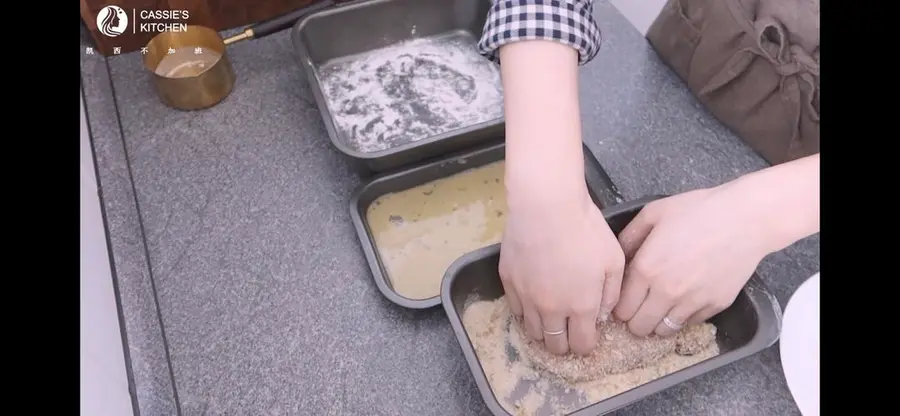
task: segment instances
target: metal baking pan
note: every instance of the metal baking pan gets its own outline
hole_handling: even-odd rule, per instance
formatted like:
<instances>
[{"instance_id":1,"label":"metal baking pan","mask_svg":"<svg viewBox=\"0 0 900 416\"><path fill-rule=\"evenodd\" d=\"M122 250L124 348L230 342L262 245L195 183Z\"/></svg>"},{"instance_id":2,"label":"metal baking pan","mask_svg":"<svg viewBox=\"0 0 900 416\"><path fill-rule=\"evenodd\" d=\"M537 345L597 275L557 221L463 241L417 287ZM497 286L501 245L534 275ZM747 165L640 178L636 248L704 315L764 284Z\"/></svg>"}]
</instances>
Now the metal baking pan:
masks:
<instances>
[{"instance_id":1,"label":"metal baking pan","mask_svg":"<svg viewBox=\"0 0 900 416\"><path fill-rule=\"evenodd\" d=\"M376 173L426 160L438 156L479 145L503 134L504 126L502 113L498 118L431 136L395 147L374 152L360 152L349 145L348 140L340 131L328 106L323 89L323 76L320 70L327 64L341 58L382 48L412 39L447 35L464 36L472 39L472 45L480 37L491 2L486 0L369 0L342 2L329 9L316 12L297 22L292 31L292 40L331 141L335 148L357 162L363 173Z\"/></svg>"},{"instance_id":2,"label":"metal baking pan","mask_svg":"<svg viewBox=\"0 0 900 416\"><path fill-rule=\"evenodd\" d=\"M781 309L776 299L754 275L731 306L709 320L718 327L717 338L720 355L655 380L596 403L584 407L570 414L574 416L604 415L683 382L762 351L776 342L780 334L781 318ZM442 302L476 383L489 410L496 416L509 416L493 393L470 340L462 323L462 316L465 307L475 300L489 300L498 298L504 294L498 273L499 243L464 255L449 267L442 282L441 296ZM603 210L604 214L613 230L617 234L634 218L644 205L661 197L657 196L628 202ZM554 399L564 399L564 394Z\"/></svg>"},{"instance_id":3,"label":"metal baking pan","mask_svg":"<svg viewBox=\"0 0 900 416\"><path fill-rule=\"evenodd\" d=\"M363 251L376 284L384 296L394 303L407 308L424 309L436 306L441 302L439 294L431 298L419 300L407 298L397 293L392 287L385 268L382 263L368 224L367 209L377 198L383 195L408 189L470 169L486 165L493 162L503 160L505 155L505 143L496 139L478 149L458 152L439 161L423 163L396 173L384 174L363 185L355 194L350 203L351 218L358 235ZM623 201L621 196L596 158L588 147L584 145L585 171L585 178L592 200L600 207L615 205Z\"/></svg>"}]
</instances>

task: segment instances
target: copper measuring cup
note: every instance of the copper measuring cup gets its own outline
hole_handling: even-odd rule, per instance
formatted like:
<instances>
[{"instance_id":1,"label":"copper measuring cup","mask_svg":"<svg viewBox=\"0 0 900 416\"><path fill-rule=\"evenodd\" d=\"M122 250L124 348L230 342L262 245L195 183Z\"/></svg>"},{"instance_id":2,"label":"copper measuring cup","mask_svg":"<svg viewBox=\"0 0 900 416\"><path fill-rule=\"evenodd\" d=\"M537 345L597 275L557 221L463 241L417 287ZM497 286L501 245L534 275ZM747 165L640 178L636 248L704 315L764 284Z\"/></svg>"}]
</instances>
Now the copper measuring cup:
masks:
<instances>
[{"instance_id":1,"label":"copper measuring cup","mask_svg":"<svg viewBox=\"0 0 900 416\"><path fill-rule=\"evenodd\" d=\"M197 25L189 25L184 32L164 32L155 36L148 42L143 58L144 67L152 74L153 83L162 102L173 108L181 110L198 110L212 107L226 98L233 89L236 77L227 55L226 47L235 42L267 36L288 28L307 14L333 5L332 1L327 0L314 3L278 17L252 25L240 33L225 39L214 29Z\"/></svg>"}]
</instances>

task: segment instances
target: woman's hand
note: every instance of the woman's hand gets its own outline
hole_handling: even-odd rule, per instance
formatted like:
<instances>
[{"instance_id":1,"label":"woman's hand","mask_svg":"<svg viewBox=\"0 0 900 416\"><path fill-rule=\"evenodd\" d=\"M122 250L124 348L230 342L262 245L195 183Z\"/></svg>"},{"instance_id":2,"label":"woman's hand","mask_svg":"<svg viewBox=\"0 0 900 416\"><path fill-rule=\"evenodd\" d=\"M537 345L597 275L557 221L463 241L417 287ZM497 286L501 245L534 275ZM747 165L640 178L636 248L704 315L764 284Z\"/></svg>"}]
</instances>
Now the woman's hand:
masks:
<instances>
[{"instance_id":1,"label":"woman's hand","mask_svg":"<svg viewBox=\"0 0 900 416\"><path fill-rule=\"evenodd\" d=\"M740 218L740 208L733 205L738 201L730 196L727 188L715 188L688 192L648 204L618 237L628 261L620 299L615 309L615 317L627 322L631 332L641 337L655 333L662 336L674 334L682 325L702 322L729 306L768 251L751 228L758 225Z\"/></svg>"},{"instance_id":2,"label":"woman's hand","mask_svg":"<svg viewBox=\"0 0 900 416\"><path fill-rule=\"evenodd\" d=\"M628 322L629 329L636 335L645 336L654 333L665 336L675 333L682 325L703 322L732 304L741 289L764 257L818 231L819 225L819 156L815 155L766 169L714 188L692 191L648 204L618 237L628 261L620 297L614 313L617 318Z\"/></svg>"},{"instance_id":3,"label":"woman's hand","mask_svg":"<svg viewBox=\"0 0 900 416\"><path fill-rule=\"evenodd\" d=\"M581 354L588 354L597 346L596 321L601 315L610 313L618 295L624 262L622 250L598 209L592 203L585 182L584 159L578 98L578 52L571 47L558 42L534 40L511 43L500 48L501 66L505 98L506 140L505 183L509 208L501 250L499 269L511 310L524 318L527 334L538 340L543 340L550 353L563 354L570 351ZM601 304L606 305L605 312L601 311Z\"/></svg>"},{"instance_id":4,"label":"woman's hand","mask_svg":"<svg viewBox=\"0 0 900 416\"><path fill-rule=\"evenodd\" d=\"M617 301L624 267L624 256L618 242L599 210L592 202L585 190L582 197L569 201L536 202L517 210L511 209L506 224L502 244L499 269L508 301L514 314L524 317L526 331L532 339L543 340L550 353L562 354L571 351L580 354L589 354L597 344L596 320L606 318Z\"/></svg>"}]
</instances>

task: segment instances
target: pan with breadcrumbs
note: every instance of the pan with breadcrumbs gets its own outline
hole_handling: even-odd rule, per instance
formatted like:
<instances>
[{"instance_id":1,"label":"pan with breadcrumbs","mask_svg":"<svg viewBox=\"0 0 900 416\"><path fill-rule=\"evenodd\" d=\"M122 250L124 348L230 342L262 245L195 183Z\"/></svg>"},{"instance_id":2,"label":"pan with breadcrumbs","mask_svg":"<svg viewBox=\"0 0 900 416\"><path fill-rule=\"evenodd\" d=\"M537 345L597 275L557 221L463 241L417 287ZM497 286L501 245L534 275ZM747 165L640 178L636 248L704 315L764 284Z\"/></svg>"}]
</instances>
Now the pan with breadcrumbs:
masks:
<instances>
[{"instance_id":1,"label":"pan with breadcrumbs","mask_svg":"<svg viewBox=\"0 0 900 416\"><path fill-rule=\"evenodd\" d=\"M552 355L523 334L521 322L509 313L498 271L499 243L469 253L456 260L448 269L442 281L441 300L476 383L488 408L496 416L521 415L550 416L565 415L582 416L607 414L680 383L759 352L776 343L780 330L781 308L756 275L752 277L732 305L705 323L685 328L676 336L668 338L637 338L630 334L623 323L612 321L598 323L600 343L593 353L585 357ZM604 209L603 214L617 235L634 218L644 205L661 197L655 196L620 204Z\"/></svg>"}]
</instances>

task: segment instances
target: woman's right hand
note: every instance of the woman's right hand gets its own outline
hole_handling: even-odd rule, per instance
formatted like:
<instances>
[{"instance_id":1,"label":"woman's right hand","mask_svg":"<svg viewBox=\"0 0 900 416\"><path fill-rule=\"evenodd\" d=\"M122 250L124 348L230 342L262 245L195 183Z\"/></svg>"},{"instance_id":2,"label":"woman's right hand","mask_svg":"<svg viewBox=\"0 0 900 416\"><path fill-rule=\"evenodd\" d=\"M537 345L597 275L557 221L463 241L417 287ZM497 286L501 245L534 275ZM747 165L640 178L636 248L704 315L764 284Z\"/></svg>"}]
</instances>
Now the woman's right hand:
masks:
<instances>
[{"instance_id":1,"label":"woman's right hand","mask_svg":"<svg viewBox=\"0 0 900 416\"><path fill-rule=\"evenodd\" d=\"M611 311L617 301L624 265L624 253L598 208L592 203L585 181L584 158L578 97L578 52L570 46L556 41L534 40L509 43L500 48L506 127L505 185L507 192L508 215L501 247L499 270L512 312L524 317L527 332L532 338L543 341L550 352L561 354L571 351L581 354L591 353L597 344L596 320Z\"/></svg>"},{"instance_id":2,"label":"woman's right hand","mask_svg":"<svg viewBox=\"0 0 900 416\"><path fill-rule=\"evenodd\" d=\"M511 204L502 241L499 270L510 308L514 314L523 317L527 334L535 340L543 340L547 349L554 354L564 354L570 351L582 355L590 353L597 344L596 321L607 317L615 306L618 299L625 259L621 247L598 208L592 202L585 187L576 197L567 199L554 198L545 192L539 192L531 202Z\"/></svg>"}]
</instances>

